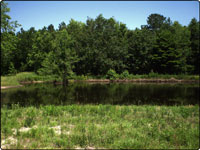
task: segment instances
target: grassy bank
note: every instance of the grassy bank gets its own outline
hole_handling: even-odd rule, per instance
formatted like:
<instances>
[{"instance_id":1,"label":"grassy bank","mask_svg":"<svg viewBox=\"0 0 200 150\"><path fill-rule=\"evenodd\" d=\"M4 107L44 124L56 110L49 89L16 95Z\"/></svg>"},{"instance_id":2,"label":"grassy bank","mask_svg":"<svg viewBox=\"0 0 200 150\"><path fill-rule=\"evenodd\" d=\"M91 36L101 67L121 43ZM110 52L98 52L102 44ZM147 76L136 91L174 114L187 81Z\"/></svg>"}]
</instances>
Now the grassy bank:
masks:
<instances>
[{"instance_id":1,"label":"grassy bank","mask_svg":"<svg viewBox=\"0 0 200 150\"><path fill-rule=\"evenodd\" d=\"M151 74L143 75L124 74L117 74L109 76L89 76L79 75L81 76L73 75L67 78L70 80L79 80L102 79L109 79L113 80L124 79L130 80L135 79L170 79L187 80L193 80L197 81L199 80L199 76L197 75L165 75L153 73L149 73ZM57 78L54 76L41 76L36 74L32 72L23 72L15 75L5 76L1 76L1 86L13 86L20 85L20 82L23 81L54 81L54 80L58 81L62 81L62 79Z\"/></svg>"},{"instance_id":2,"label":"grassy bank","mask_svg":"<svg viewBox=\"0 0 200 150\"><path fill-rule=\"evenodd\" d=\"M56 79L54 76L41 76L36 74L32 72L21 72L23 73L19 73L15 75L5 76L1 76L1 86L11 86L20 85L20 82L23 81L52 81Z\"/></svg>"},{"instance_id":3,"label":"grassy bank","mask_svg":"<svg viewBox=\"0 0 200 150\"><path fill-rule=\"evenodd\" d=\"M126 149L131 148L139 149L140 148L144 149L148 148L155 149L167 149L171 148L176 149L195 149L199 148L199 106L135 106L133 105L129 106L95 105L79 105L57 106L42 106L38 108L34 107L28 107L24 108L17 105L13 105L12 109L4 107L1 110L1 134L2 148L54 148L111 148L113 149L122 148Z\"/></svg>"}]
</instances>

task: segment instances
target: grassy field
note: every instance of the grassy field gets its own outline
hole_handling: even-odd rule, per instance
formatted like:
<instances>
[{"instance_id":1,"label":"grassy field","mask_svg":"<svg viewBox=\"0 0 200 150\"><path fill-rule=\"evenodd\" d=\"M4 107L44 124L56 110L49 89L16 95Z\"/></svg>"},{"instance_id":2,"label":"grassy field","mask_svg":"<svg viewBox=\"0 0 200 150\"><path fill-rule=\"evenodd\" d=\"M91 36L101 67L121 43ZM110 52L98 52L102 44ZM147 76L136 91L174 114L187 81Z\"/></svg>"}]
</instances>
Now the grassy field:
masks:
<instances>
[{"instance_id":1,"label":"grassy field","mask_svg":"<svg viewBox=\"0 0 200 150\"><path fill-rule=\"evenodd\" d=\"M54 81L54 80L58 81L62 81L62 79L57 78L54 76L41 76L36 74L32 72L23 72L15 75L5 76L1 76L1 86L13 86L20 85L19 81ZM118 75L116 79L170 79L170 78L188 80L199 80L199 76L197 75L164 75L153 73L149 73L151 74L143 75L134 75L130 74L126 77ZM106 79L106 76L86 76L82 75L80 76L74 75L76 76L67 77L71 80L79 80L96 79Z\"/></svg>"},{"instance_id":2,"label":"grassy field","mask_svg":"<svg viewBox=\"0 0 200 150\"><path fill-rule=\"evenodd\" d=\"M13 149L20 148L49 148L86 148L90 149L94 148L119 149L117 148L126 149L199 149L199 106L146 106L148 105L141 106L129 105L131 106L105 105L78 105L58 106L48 105L50 106L30 107L20 107L17 105L13 105L12 108L2 107L1 112L1 138L2 148L9 148Z\"/></svg>"}]
</instances>

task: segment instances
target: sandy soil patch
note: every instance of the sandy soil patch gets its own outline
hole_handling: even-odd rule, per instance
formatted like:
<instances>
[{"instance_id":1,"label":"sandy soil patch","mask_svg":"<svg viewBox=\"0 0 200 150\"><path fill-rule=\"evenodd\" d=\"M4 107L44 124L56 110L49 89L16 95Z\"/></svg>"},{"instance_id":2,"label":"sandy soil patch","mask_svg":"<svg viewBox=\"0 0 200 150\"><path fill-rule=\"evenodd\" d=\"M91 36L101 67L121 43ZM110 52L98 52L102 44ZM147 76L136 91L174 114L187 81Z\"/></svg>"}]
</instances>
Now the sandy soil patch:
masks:
<instances>
[{"instance_id":1,"label":"sandy soil patch","mask_svg":"<svg viewBox=\"0 0 200 150\"><path fill-rule=\"evenodd\" d=\"M56 126L54 127L50 127L51 130L52 128L55 132L55 133L60 135L61 133L61 126Z\"/></svg>"},{"instance_id":2,"label":"sandy soil patch","mask_svg":"<svg viewBox=\"0 0 200 150\"><path fill-rule=\"evenodd\" d=\"M19 129L19 132L28 132L29 130L37 128L37 126L33 126L32 128L27 127L23 127ZM17 131L17 129L12 129L14 135L16 135Z\"/></svg>"},{"instance_id":3,"label":"sandy soil patch","mask_svg":"<svg viewBox=\"0 0 200 150\"><path fill-rule=\"evenodd\" d=\"M84 150L91 149L107 149L105 148L97 148L89 146L85 147L87 148L82 148L78 146L74 148L77 149L81 149L79 150L84 149Z\"/></svg>"},{"instance_id":4,"label":"sandy soil patch","mask_svg":"<svg viewBox=\"0 0 200 150\"><path fill-rule=\"evenodd\" d=\"M10 147L10 145L18 144L17 143L17 139L16 139L11 136L12 137L8 137L7 139L1 141L1 148L4 148L2 149Z\"/></svg>"},{"instance_id":5,"label":"sandy soil patch","mask_svg":"<svg viewBox=\"0 0 200 150\"><path fill-rule=\"evenodd\" d=\"M49 127L49 129L53 129L56 134L60 135L61 133L61 126L56 126L52 127ZM27 132L32 129L36 129L37 127L38 126L34 126L31 128L27 127L23 127L18 130L20 132ZM63 134L68 134L68 135L72 132L68 131L63 131L65 132L62 131ZM14 135L18 134L17 133L17 129L12 129ZM74 126L75 125L69 125L69 126L71 130Z\"/></svg>"},{"instance_id":6,"label":"sandy soil patch","mask_svg":"<svg viewBox=\"0 0 200 150\"><path fill-rule=\"evenodd\" d=\"M68 131L61 131L61 126L54 126L56 127L51 127L49 128L54 130L56 134L60 135L61 133L65 134L69 134L68 135L72 132ZM73 128L73 125L70 125L70 129Z\"/></svg>"}]
</instances>

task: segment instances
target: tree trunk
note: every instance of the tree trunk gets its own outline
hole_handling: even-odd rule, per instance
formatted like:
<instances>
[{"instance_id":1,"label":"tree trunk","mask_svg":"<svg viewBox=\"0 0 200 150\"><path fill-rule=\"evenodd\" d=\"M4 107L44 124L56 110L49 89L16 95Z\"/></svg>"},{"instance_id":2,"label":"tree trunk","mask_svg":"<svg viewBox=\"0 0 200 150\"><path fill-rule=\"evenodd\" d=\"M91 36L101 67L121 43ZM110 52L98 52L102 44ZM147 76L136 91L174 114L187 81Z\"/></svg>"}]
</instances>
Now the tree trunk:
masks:
<instances>
[{"instance_id":1,"label":"tree trunk","mask_svg":"<svg viewBox=\"0 0 200 150\"><path fill-rule=\"evenodd\" d=\"M63 85L65 88L68 83L68 80L66 78L66 74L67 76L66 71L65 69L63 76Z\"/></svg>"}]
</instances>

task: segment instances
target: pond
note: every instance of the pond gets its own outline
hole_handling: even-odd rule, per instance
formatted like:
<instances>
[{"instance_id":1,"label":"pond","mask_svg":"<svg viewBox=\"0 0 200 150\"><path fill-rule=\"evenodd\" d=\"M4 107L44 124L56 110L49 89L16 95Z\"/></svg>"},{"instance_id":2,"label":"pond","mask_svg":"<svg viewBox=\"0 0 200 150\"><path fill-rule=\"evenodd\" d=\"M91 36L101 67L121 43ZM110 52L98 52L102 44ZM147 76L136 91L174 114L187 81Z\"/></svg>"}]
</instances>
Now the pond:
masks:
<instances>
[{"instance_id":1,"label":"pond","mask_svg":"<svg viewBox=\"0 0 200 150\"><path fill-rule=\"evenodd\" d=\"M124 105L194 105L199 104L199 84L166 84L132 83L109 83L105 84L93 83L88 83L82 82L80 83L69 83L66 88L63 88L62 85L55 85L48 83L44 84L33 84L25 85L19 88L1 90L1 106L5 105L10 106L13 104L18 104L21 106L57 105L82 104L101 104Z\"/></svg>"}]
</instances>

